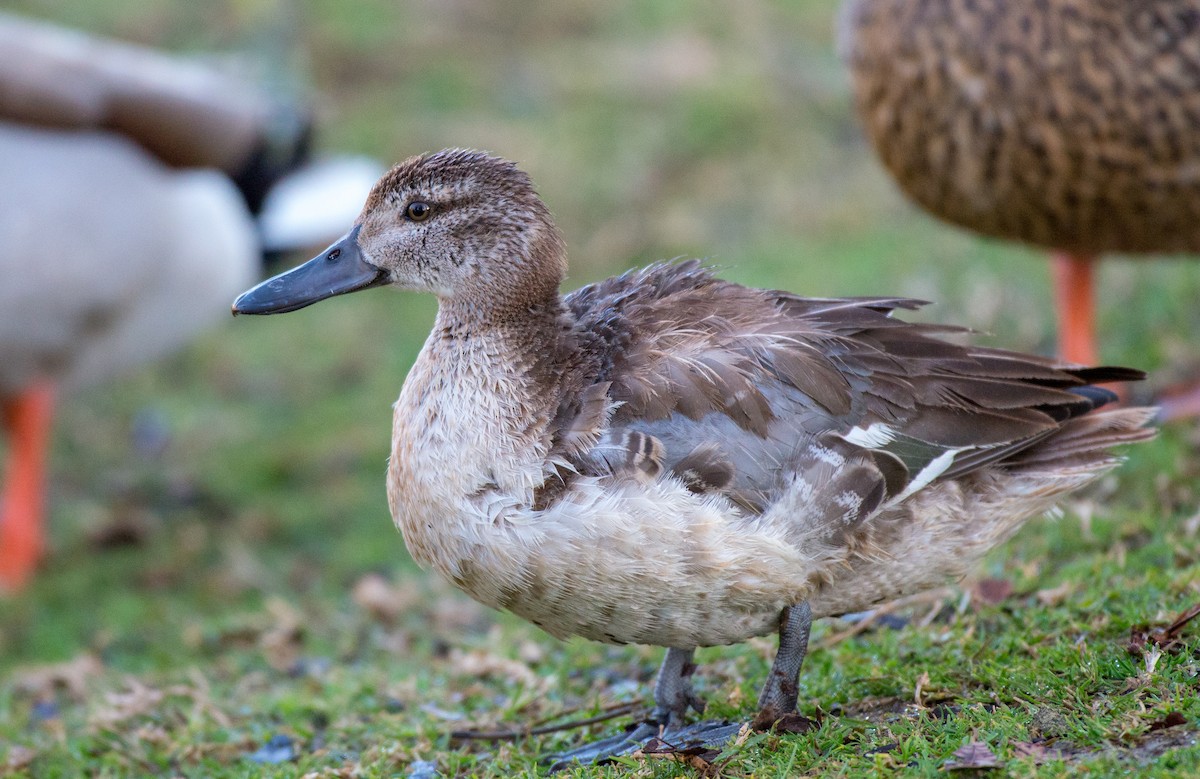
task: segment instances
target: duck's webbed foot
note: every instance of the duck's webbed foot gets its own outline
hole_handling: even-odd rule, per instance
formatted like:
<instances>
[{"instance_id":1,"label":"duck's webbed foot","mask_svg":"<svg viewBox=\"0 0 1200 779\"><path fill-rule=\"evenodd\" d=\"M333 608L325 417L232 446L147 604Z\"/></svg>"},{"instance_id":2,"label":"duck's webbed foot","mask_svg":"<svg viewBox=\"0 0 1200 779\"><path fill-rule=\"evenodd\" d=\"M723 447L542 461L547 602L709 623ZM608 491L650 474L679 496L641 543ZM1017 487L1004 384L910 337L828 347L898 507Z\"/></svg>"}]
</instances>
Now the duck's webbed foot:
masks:
<instances>
[{"instance_id":1,"label":"duck's webbed foot","mask_svg":"<svg viewBox=\"0 0 1200 779\"><path fill-rule=\"evenodd\" d=\"M547 760L551 771L562 770L573 762L594 763L633 753L655 738L674 750L683 750L696 747L721 748L738 734L743 724L723 721L706 721L684 726L683 721L689 708L701 713L705 705L692 693L691 678L696 666L691 662L695 650L672 649L668 651L659 671L655 688L656 707L650 718L634 725L621 734L550 756ZM779 649L759 699L759 712L750 724L755 730L768 730L781 720L796 715L799 672L806 654L811 623L811 609L805 602L782 611L779 629Z\"/></svg>"},{"instance_id":2,"label":"duck's webbed foot","mask_svg":"<svg viewBox=\"0 0 1200 779\"><path fill-rule=\"evenodd\" d=\"M674 745L678 742L709 744L709 731L732 728L732 733L723 736L717 744L737 733L737 727L723 722L698 723L684 728L683 722L688 709L703 712L704 704L692 691L691 678L696 668L692 661L694 650L669 648L658 673L654 694L656 707L649 718L632 726L623 733L550 756L548 760L550 771L561 770L576 761L583 763L595 763L635 752L653 738L660 738Z\"/></svg>"}]
</instances>

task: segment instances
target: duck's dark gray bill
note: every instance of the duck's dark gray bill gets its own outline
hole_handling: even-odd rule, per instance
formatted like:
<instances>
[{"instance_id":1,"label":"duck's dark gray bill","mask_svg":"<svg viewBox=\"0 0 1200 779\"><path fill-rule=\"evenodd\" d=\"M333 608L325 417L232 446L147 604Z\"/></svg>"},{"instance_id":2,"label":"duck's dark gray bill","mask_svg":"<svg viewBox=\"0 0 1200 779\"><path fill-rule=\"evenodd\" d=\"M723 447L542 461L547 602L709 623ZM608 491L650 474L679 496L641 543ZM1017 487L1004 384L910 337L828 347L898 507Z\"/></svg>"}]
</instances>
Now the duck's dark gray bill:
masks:
<instances>
[{"instance_id":1,"label":"duck's dark gray bill","mask_svg":"<svg viewBox=\"0 0 1200 779\"><path fill-rule=\"evenodd\" d=\"M357 240L359 228L357 225L353 230L310 261L261 283L239 296L232 305L233 315L244 314L256 315L283 313L297 310L327 298L387 283L387 273L362 259Z\"/></svg>"}]
</instances>

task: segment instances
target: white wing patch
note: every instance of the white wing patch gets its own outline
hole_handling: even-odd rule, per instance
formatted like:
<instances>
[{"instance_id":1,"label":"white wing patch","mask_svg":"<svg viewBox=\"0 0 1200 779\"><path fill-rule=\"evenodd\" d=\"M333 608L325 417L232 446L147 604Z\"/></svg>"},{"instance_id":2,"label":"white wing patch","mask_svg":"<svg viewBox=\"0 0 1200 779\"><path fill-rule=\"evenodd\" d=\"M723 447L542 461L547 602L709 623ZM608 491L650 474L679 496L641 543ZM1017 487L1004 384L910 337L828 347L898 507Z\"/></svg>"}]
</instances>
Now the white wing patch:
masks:
<instances>
[{"instance_id":1,"label":"white wing patch","mask_svg":"<svg viewBox=\"0 0 1200 779\"><path fill-rule=\"evenodd\" d=\"M908 484L902 492L897 495L888 502L889 506L896 505L928 485L951 467L958 454L973 447L963 447L947 450L927 464Z\"/></svg>"},{"instance_id":2,"label":"white wing patch","mask_svg":"<svg viewBox=\"0 0 1200 779\"><path fill-rule=\"evenodd\" d=\"M876 422L865 428L855 427L846 432L842 437L847 442L860 447L870 449L880 449L895 440L897 431L895 427L881 422Z\"/></svg>"}]
</instances>

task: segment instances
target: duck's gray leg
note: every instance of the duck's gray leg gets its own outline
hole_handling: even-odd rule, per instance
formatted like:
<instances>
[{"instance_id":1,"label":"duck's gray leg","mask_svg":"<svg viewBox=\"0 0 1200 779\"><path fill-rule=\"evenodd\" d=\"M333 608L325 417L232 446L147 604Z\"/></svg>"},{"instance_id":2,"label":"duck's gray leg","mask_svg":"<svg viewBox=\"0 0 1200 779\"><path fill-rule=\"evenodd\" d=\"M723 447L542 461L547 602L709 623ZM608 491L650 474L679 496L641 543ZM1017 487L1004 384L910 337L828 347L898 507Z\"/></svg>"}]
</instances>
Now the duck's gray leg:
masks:
<instances>
[{"instance_id":1,"label":"duck's gray leg","mask_svg":"<svg viewBox=\"0 0 1200 779\"><path fill-rule=\"evenodd\" d=\"M655 690L655 709L650 718L620 735L551 756L550 771L562 770L575 761L583 763L598 762L634 752L650 739L656 737L677 748L701 745L718 748L736 736L742 727L740 723L709 721L683 727L682 723L689 707L702 712L703 705L692 691L691 678L696 666L692 663L694 650L669 649L657 675ZM751 724L757 729L768 729L781 718L796 711L799 673L806 654L811 624L811 610L807 601L783 610L780 616L778 652L759 699L759 713Z\"/></svg>"},{"instance_id":2,"label":"duck's gray leg","mask_svg":"<svg viewBox=\"0 0 1200 779\"><path fill-rule=\"evenodd\" d=\"M688 709L692 708L699 712L703 710L703 704L695 695L692 689L691 678L696 668L693 662L694 649L669 648L657 674L654 693L655 707L650 717L624 733L551 756L550 771L556 771L566 767L573 761L587 763L605 760L634 752L651 738L667 734L681 728Z\"/></svg>"},{"instance_id":3,"label":"duck's gray leg","mask_svg":"<svg viewBox=\"0 0 1200 779\"><path fill-rule=\"evenodd\" d=\"M767 727L781 717L796 711L798 694L798 678L807 650L811 625L811 608L806 601L795 606L785 609L781 615L779 631L779 648L770 672L759 696L759 713L755 721L756 726Z\"/></svg>"},{"instance_id":4,"label":"duck's gray leg","mask_svg":"<svg viewBox=\"0 0 1200 779\"><path fill-rule=\"evenodd\" d=\"M693 692L691 680L697 666L693 663L694 649L669 648L659 669L656 679L654 695L656 707L650 718L665 729L677 728L681 726L688 709L692 708L698 713L702 713L705 705Z\"/></svg>"}]
</instances>

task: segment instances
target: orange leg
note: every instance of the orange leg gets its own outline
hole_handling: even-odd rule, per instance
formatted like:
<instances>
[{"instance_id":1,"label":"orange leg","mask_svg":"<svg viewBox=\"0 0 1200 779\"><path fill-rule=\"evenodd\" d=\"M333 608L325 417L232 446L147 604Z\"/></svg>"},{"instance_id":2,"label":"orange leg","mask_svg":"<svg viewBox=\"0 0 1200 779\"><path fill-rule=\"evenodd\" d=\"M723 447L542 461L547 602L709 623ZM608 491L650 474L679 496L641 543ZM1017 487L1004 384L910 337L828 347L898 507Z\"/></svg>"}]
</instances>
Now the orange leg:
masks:
<instances>
[{"instance_id":1,"label":"orange leg","mask_svg":"<svg viewBox=\"0 0 1200 779\"><path fill-rule=\"evenodd\" d=\"M8 433L10 454L3 494L0 498L0 590L15 590L28 582L43 548L42 531L45 494L44 475L54 401L54 390L50 384L40 384L26 389L14 397L0 401L0 420Z\"/></svg>"},{"instance_id":2,"label":"orange leg","mask_svg":"<svg viewBox=\"0 0 1200 779\"><path fill-rule=\"evenodd\" d=\"M1065 253L1056 253L1053 257L1053 271L1058 325L1059 357L1067 362L1085 365L1096 365L1097 357L1094 320L1093 267L1094 258L1077 256Z\"/></svg>"}]
</instances>

